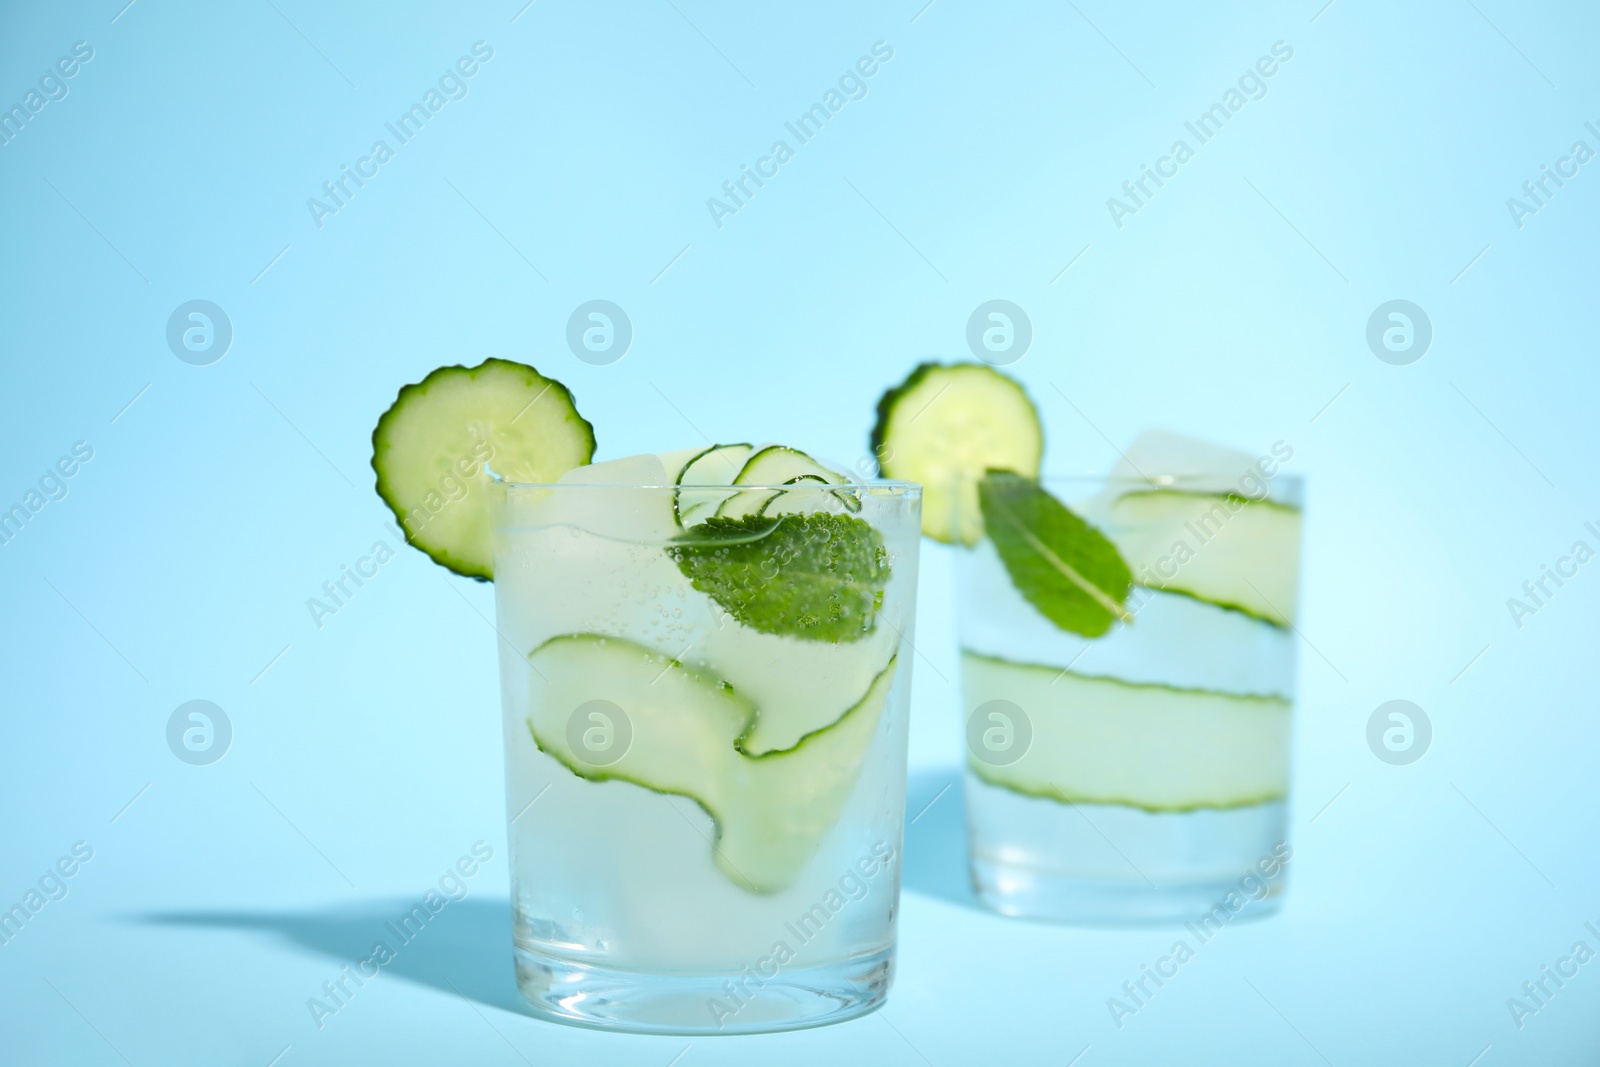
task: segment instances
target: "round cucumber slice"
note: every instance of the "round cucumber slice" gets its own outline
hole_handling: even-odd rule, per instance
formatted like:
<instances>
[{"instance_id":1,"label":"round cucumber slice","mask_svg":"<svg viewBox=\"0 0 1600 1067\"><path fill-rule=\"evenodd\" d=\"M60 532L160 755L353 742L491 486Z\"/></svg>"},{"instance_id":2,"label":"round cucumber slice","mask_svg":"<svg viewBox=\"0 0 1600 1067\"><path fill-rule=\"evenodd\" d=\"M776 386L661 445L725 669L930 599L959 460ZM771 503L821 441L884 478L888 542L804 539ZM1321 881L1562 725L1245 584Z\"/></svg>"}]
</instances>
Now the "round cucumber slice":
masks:
<instances>
[{"instance_id":1,"label":"round cucumber slice","mask_svg":"<svg viewBox=\"0 0 1600 1067\"><path fill-rule=\"evenodd\" d=\"M437 368L420 382L403 387L374 430L372 464L377 476L377 491L395 515L409 542L455 574L492 581L493 546L489 515L495 477L514 482L554 482L572 468L588 464L596 447L592 426L577 412L569 389L524 364L492 358L473 368L456 365Z\"/></svg>"},{"instance_id":2,"label":"round cucumber slice","mask_svg":"<svg viewBox=\"0 0 1600 1067\"><path fill-rule=\"evenodd\" d=\"M884 476L923 484L922 533L940 542L974 545L983 533L976 486L988 469L1002 469L1032 478L1038 475L1044 442L1039 414L1020 383L991 366L980 363L939 364L930 362L918 365L901 385L889 389L880 400L870 445Z\"/></svg>"}]
</instances>

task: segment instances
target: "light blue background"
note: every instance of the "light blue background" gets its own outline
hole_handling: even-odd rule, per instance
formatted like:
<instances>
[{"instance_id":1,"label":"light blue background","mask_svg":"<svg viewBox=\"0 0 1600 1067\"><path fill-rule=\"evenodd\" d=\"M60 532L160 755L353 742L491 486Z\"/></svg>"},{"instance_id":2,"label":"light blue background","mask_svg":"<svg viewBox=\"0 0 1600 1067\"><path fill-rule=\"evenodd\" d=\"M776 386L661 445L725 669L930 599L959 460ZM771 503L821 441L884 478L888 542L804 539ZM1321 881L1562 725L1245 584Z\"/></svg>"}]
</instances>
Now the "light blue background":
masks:
<instances>
[{"instance_id":1,"label":"light blue background","mask_svg":"<svg viewBox=\"0 0 1600 1067\"><path fill-rule=\"evenodd\" d=\"M684 0L601 6L550 0L423 5L99 0L8 5L0 20L0 104L10 106L80 39L95 56L0 154L0 507L15 502L80 439L95 456L0 554L5 627L0 905L9 905L79 839L95 856L0 955L0 1061L22 1064L615 1063L984 1063L1581 1064L1600 1058L1600 963L1591 963L1519 1031L1505 1003L1600 921L1594 666L1600 563L1590 563L1519 629L1505 602L1600 520L1595 470L1597 162L1518 228L1505 203L1600 120L1595 7L1505 0L1130 5L814 4L776 10ZM606 458L717 439L775 438L851 463L862 455L876 396L922 357L963 358L966 316L992 297L1025 307L1036 339L1015 369L1043 409L1053 470L1104 471L1138 431L1156 425L1259 451L1283 439L1310 485L1289 896L1281 916L1228 928L1120 1030L1105 1003L1171 944L1171 931L1086 931L1005 921L974 909L962 894L959 790L942 796L909 831L899 979L883 1013L799 1035L690 1041L587 1033L516 1015L506 936L503 794L490 588L451 577L408 549L318 630L304 602L387 533L368 467L370 427L400 386L442 363L522 359L570 384ZM913 815L954 778L960 747L947 553L925 553L912 742ZM318 1031L304 1003L479 838L497 857L418 945ZM744 209L717 229L704 204L880 39L895 57ZM1295 53L1227 127L1120 229L1105 204L1280 39ZM305 204L480 39L495 57L320 230ZM601 368L578 361L562 340L571 309L595 297L623 305L637 334L624 360ZM196 697L224 706L236 730L230 753L209 768L180 764L163 740L171 710ZM1366 748L1367 716L1396 696L1425 707L1436 737L1421 762L1391 768ZM1421 304L1436 334L1420 363L1390 367L1366 348L1366 318L1393 297ZM172 309L200 297L226 308L236 337L214 366L180 363L163 339Z\"/></svg>"}]
</instances>

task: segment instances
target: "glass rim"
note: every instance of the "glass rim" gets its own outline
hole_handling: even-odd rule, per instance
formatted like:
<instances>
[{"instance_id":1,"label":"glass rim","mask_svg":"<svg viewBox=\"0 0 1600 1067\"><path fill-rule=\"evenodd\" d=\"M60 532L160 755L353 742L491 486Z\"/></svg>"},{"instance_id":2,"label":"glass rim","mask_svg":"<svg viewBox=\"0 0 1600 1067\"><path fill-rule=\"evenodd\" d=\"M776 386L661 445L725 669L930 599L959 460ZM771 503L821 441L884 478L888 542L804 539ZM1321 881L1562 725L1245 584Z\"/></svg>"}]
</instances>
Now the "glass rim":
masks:
<instances>
[{"instance_id":1,"label":"glass rim","mask_svg":"<svg viewBox=\"0 0 1600 1067\"><path fill-rule=\"evenodd\" d=\"M920 495L924 488L924 484L897 480L879 480L864 482L821 483L817 482L772 484L768 483L737 484L712 483L655 484L615 482L611 483L519 482L503 481L496 483L507 490L522 489L616 489L662 491L679 490L737 492L748 490L764 490L787 491L799 488L814 489L818 491L855 490L888 490L893 492Z\"/></svg>"},{"instance_id":2,"label":"glass rim","mask_svg":"<svg viewBox=\"0 0 1600 1067\"><path fill-rule=\"evenodd\" d=\"M1045 473L1031 479L1041 484L1055 483L1117 485L1130 485L1157 489L1203 485L1213 492L1224 491L1216 487L1224 485L1237 488L1241 482L1250 479L1270 486L1280 484L1304 486L1307 475L1282 473L1268 476L1252 471L1236 474L1220 471L1198 473L1194 472L1179 474L1161 473L1144 475L1136 474L1063 474Z\"/></svg>"}]
</instances>

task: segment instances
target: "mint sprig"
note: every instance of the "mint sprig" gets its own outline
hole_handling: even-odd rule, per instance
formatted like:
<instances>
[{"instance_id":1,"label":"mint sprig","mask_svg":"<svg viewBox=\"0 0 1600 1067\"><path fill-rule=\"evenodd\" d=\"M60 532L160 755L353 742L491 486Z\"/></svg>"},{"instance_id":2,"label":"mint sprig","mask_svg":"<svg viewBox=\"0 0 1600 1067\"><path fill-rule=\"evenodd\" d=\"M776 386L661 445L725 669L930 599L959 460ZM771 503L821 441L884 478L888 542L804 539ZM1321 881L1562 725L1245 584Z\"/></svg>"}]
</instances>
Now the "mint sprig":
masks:
<instances>
[{"instance_id":1,"label":"mint sprig","mask_svg":"<svg viewBox=\"0 0 1600 1067\"><path fill-rule=\"evenodd\" d=\"M1116 620L1133 621L1124 605L1132 585L1132 574L1113 543L1031 479L1006 471L989 470L979 484L979 501L985 528L1015 586L1025 599L1060 628L1088 637L1102 636Z\"/></svg>"},{"instance_id":2,"label":"mint sprig","mask_svg":"<svg viewBox=\"0 0 1600 1067\"><path fill-rule=\"evenodd\" d=\"M686 530L666 550L694 587L712 598L738 622L764 633L829 642L858 640L873 632L891 570L882 535L867 522L848 514L812 513L781 516L713 517Z\"/></svg>"}]
</instances>

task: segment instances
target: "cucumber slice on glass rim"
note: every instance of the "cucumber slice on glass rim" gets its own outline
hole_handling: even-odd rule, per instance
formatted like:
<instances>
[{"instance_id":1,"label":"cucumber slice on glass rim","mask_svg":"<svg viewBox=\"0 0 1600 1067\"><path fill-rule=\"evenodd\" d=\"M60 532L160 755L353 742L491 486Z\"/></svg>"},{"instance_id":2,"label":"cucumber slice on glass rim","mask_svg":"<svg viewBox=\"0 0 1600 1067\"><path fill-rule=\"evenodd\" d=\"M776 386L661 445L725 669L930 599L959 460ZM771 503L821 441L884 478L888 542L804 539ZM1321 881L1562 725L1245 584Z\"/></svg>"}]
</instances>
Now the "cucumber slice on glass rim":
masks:
<instances>
[{"instance_id":1,"label":"cucumber slice on glass rim","mask_svg":"<svg viewBox=\"0 0 1600 1067\"><path fill-rule=\"evenodd\" d=\"M929 362L917 366L901 384L886 391L880 400L870 445L884 476L923 484L922 533L940 542L974 545L983 535L977 485L988 469L1005 470L1036 479L1043 451L1043 435L1038 411L1019 382L986 363L940 364Z\"/></svg>"},{"instance_id":2,"label":"cucumber slice on glass rim","mask_svg":"<svg viewBox=\"0 0 1600 1067\"><path fill-rule=\"evenodd\" d=\"M374 430L372 465L377 477L377 491L395 515L408 541L441 565L462 576L492 581L493 550L490 514L493 481L554 482L572 468L588 464L596 448L592 425L578 413L568 388L527 365L492 357L476 367L446 366L432 371L420 382L403 387Z\"/></svg>"}]
</instances>

